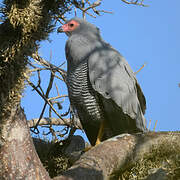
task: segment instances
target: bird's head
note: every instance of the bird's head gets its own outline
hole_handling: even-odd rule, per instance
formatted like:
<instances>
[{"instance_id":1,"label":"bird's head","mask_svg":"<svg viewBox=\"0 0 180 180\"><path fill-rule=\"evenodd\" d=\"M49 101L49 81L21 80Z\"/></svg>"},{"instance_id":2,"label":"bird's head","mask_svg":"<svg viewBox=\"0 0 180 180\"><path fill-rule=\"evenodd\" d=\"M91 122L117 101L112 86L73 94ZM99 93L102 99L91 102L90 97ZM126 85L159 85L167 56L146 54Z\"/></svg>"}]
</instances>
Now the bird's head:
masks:
<instances>
[{"instance_id":1,"label":"bird's head","mask_svg":"<svg viewBox=\"0 0 180 180\"><path fill-rule=\"evenodd\" d=\"M74 34L86 34L88 32L99 34L99 29L97 27L83 19L76 17L68 21L62 26L58 28L57 32L60 33L64 32L68 35L66 36L70 36Z\"/></svg>"}]
</instances>

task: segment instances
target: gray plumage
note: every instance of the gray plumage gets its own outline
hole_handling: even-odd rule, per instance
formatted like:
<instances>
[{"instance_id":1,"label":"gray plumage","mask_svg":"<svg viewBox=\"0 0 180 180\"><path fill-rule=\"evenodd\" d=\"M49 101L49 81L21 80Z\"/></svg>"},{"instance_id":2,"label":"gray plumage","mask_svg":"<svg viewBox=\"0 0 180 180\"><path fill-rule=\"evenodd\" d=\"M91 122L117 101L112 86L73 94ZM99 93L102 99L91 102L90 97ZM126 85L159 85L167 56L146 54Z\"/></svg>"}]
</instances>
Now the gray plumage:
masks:
<instances>
[{"instance_id":1,"label":"gray plumage","mask_svg":"<svg viewBox=\"0 0 180 180\"><path fill-rule=\"evenodd\" d=\"M129 133L142 132L146 131L144 114L146 107L146 103L145 98L137 81L134 73L131 69L126 60L114 49L101 38L98 28L84 20L78 18L74 18L69 21L66 24L73 27L72 22L78 22L78 26L72 31L64 30L69 37L66 43L66 48L65 48L68 67L67 72L68 91L71 104L75 111L77 111L79 117L83 127L91 144L94 145L96 141L100 125L103 120L105 123L105 131L102 140L103 140L122 133ZM63 31L63 25L58 31Z\"/></svg>"}]
</instances>

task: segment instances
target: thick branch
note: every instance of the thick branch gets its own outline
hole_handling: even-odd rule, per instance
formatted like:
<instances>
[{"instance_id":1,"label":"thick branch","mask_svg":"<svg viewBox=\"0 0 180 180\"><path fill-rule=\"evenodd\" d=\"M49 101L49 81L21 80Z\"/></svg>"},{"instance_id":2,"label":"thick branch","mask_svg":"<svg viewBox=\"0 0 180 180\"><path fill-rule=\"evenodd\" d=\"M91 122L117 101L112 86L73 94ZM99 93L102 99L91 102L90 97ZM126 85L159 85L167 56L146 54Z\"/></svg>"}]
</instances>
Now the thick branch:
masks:
<instances>
[{"instance_id":1,"label":"thick branch","mask_svg":"<svg viewBox=\"0 0 180 180\"><path fill-rule=\"evenodd\" d=\"M108 140L93 148L87 152L66 172L61 176L54 178L54 180L68 179L81 180L85 179L88 180L92 179L96 180L107 179L116 179L120 176L122 177L125 172L129 170L137 168L140 174L141 165L147 170L146 177L151 177L152 173L148 174L151 169L155 168L168 169L168 163L175 161L179 162L178 159L180 151L180 132L161 132L157 133L153 133L142 134L132 135L126 134L117 136ZM145 162L151 162L151 165L147 168ZM154 162L154 168L152 165ZM171 167L171 171L174 169ZM168 176L168 173L165 175Z\"/></svg>"}]
</instances>

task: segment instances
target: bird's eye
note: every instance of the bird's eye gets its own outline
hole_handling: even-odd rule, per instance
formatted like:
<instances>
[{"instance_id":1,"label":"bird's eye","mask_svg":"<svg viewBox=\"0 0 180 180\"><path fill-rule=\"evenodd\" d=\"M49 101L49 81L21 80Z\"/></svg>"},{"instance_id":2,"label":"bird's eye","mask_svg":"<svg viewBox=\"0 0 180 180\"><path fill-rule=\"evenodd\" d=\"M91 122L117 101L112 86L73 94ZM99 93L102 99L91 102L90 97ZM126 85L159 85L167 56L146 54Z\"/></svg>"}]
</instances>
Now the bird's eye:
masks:
<instances>
[{"instance_id":1,"label":"bird's eye","mask_svg":"<svg viewBox=\"0 0 180 180\"><path fill-rule=\"evenodd\" d=\"M73 27L75 25L71 23L71 24L68 25L71 27Z\"/></svg>"}]
</instances>

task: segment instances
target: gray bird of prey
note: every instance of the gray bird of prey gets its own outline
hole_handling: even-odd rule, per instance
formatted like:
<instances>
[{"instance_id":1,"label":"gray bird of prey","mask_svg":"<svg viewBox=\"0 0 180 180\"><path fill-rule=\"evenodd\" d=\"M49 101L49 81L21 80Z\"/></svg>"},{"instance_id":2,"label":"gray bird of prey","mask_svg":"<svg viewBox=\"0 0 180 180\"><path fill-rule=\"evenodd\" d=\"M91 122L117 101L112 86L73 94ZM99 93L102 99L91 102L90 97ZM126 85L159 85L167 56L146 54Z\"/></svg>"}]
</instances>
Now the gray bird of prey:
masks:
<instances>
[{"instance_id":1,"label":"gray bird of prey","mask_svg":"<svg viewBox=\"0 0 180 180\"><path fill-rule=\"evenodd\" d=\"M146 107L146 101L141 89L137 81L134 73L127 62L121 54L102 39L98 28L92 24L82 19L75 17L68 21L62 26L58 28L58 32L65 32L68 37L66 44L65 50L67 62L67 80L68 92L71 105L79 117L84 130L91 144L92 145L96 145L110 137L124 133L134 133L147 131L145 124L145 120L144 115Z\"/></svg>"}]
</instances>

